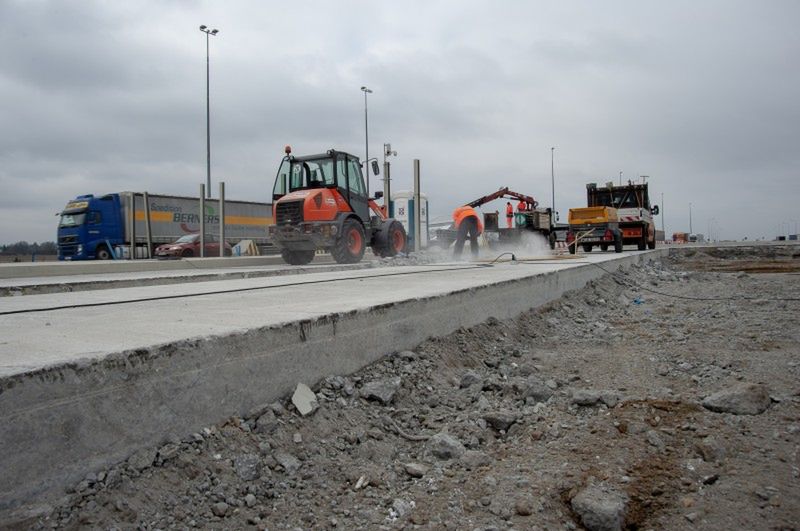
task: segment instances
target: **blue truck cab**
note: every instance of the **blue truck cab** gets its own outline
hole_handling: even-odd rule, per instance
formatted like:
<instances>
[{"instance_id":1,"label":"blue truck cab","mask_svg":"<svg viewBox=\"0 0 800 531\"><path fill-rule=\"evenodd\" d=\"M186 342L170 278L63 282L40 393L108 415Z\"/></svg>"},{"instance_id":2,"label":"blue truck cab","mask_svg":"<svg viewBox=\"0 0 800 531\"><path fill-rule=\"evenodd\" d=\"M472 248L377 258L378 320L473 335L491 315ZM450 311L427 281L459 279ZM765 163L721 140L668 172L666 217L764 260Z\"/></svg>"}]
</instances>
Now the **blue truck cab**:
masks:
<instances>
[{"instance_id":1,"label":"blue truck cab","mask_svg":"<svg viewBox=\"0 0 800 531\"><path fill-rule=\"evenodd\" d=\"M61 213L57 232L58 260L109 259L113 257L113 247L124 243L124 225L122 208L119 194L109 194L99 197L92 195L82 195L69 202Z\"/></svg>"}]
</instances>

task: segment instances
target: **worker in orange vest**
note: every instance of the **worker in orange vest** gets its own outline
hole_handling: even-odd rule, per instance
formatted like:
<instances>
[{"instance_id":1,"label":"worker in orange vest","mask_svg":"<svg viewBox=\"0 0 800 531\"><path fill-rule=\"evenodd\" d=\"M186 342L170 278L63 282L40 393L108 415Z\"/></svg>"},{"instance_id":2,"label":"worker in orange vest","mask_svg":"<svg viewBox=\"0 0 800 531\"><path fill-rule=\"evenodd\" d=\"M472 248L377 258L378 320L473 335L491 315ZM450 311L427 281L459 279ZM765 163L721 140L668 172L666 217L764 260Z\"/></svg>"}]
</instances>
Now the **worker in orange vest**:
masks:
<instances>
[{"instance_id":1,"label":"worker in orange vest","mask_svg":"<svg viewBox=\"0 0 800 531\"><path fill-rule=\"evenodd\" d=\"M461 256L466 239L469 238L471 254L476 258L478 255L478 236L483 232L483 226L475 210L469 206L460 206L453 213L453 217L455 228L457 232L457 237L454 248L454 258L458 258Z\"/></svg>"},{"instance_id":2,"label":"worker in orange vest","mask_svg":"<svg viewBox=\"0 0 800 531\"><path fill-rule=\"evenodd\" d=\"M514 210L512 204L509 202L507 202L506 208L507 228L512 228L513 226Z\"/></svg>"},{"instance_id":3,"label":"worker in orange vest","mask_svg":"<svg viewBox=\"0 0 800 531\"><path fill-rule=\"evenodd\" d=\"M524 200L520 200L518 204L518 209L517 207L518 212L523 212L527 211L527 204Z\"/></svg>"}]
</instances>

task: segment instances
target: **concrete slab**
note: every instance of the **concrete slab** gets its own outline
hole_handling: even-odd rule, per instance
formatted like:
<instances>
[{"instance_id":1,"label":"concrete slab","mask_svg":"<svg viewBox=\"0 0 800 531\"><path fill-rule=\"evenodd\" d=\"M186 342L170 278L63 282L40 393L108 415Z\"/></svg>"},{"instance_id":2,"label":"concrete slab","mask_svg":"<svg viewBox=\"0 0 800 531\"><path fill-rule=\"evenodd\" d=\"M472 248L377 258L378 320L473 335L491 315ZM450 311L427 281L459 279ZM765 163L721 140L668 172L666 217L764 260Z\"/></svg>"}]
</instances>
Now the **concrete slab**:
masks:
<instances>
[{"instance_id":1,"label":"concrete slab","mask_svg":"<svg viewBox=\"0 0 800 531\"><path fill-rule=\"evenodd\" d=\"M330 260L321 260L305 266L289 266L283 262L275 265L261 265L209 268L196 268L169 270L150 270L123 272L13 278L0 279L0 297L39 294L58 293L117 288L148 285L160 285L241 278L252 278L268 276L293 275L315 272L362 269L374 266L375 261L366 260L356 264L338 264Z\"/></svg>"},{"instance_id":2,"label":"concrete slab","mask_svg":"<svg viewBox=\"0 0 800 531\"><path fill-rule=\"evenodd\" d=\"M640 253L579 255L577 259L549 260L528 264L447 264L316 273L295 277L274 277L7 298L0 299L0 448L0 511L53 496L88 473L128 457L139 448L157 445L168 436L182 436L290 393L298 382L313 383L330 374L348 374L391 352L413 348L426 339L485 321L488 317L505 319L548 302L606 273L601 269L617 268L660 256L666 249Z\"/></svg>"},{"instance_id":3,"label":"concrete slab","mask_svg":"<svg viewBox=\"0 0 800 531\"><path fill-rule=\"evenodd\" d=\"M167 271L201 269L212 269L224 267L246 267L283 264L282 258L278 255L265 255L267 256L188 258L177 260L157 260L153 259L135 260L83 261L76 262L62 261L0 264L0 279L38 277L50 276L95 275L110 273L138 272L147 271ZM315 263L331 262L330 256L322 255L315 258Z\"/></svg>"}]
</instances>

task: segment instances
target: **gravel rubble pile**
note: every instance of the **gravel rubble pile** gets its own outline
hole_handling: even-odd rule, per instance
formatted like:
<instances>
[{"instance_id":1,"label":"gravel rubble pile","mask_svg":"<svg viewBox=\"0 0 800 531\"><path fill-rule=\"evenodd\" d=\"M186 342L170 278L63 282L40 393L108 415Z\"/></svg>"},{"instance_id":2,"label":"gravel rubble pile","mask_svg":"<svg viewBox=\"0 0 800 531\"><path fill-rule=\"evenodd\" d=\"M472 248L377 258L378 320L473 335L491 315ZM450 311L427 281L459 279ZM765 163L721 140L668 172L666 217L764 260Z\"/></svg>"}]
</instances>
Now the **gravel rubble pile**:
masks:
<instances>
[{"instance_id":1,"label":"gravel rubble pile","mask_svg":"<svg viewBox=\"0 0 800 531\"><path fill-rule=\"evenodd\" d=\"M35 528L172 529L457 529L461 530L550 529L796 529L800 518L800 303L773 299L800 296L800 285L791 274L748 275L686 271L682 259L637 266L594 282L552 304L505 322L490 317L484 324L425 342L412 351L399 352L350 376L331 375L326 379L294 394L305 414L300 414L291 396L215 426L134 454L127 462L84 478L53 511L26 526ZM735 300L696 300L675 297L731 297Z\"/></svg>"}]
</instances>

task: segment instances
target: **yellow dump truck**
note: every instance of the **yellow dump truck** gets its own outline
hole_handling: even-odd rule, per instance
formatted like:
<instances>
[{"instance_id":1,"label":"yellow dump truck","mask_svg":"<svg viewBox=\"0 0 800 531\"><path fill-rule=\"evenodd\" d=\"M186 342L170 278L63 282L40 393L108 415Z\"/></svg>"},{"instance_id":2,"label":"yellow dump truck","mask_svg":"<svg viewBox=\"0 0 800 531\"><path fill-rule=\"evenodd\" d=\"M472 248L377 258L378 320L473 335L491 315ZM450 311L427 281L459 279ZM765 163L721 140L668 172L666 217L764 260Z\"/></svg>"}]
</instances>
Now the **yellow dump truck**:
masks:
<instances>
[{"instance_id":1,"label":"yellow dump truck","mask_svg":"<svg viewBox=\"0 0 800 531\"><path fill-rule=\"evenodd\" d=\"M615 252L621 253L623 246L623 238L620 230L617 209L605 206L589 206L591 207L574 208L569 210L569 230L567 234L567 241L569 252L575 254L580 244L585 252L590 252L594 246L598 246L604 251L608 250L609 246L613 246Z\"/></svg>"}]
</instances>

